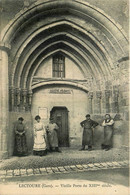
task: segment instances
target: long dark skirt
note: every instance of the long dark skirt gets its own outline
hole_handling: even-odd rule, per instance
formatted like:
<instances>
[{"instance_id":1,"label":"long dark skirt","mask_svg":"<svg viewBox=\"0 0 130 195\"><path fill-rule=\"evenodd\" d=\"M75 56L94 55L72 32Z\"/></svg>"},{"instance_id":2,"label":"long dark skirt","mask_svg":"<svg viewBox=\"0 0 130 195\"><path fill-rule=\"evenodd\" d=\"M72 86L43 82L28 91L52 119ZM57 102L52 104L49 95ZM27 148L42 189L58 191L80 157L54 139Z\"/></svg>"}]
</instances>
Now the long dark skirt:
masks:
<instances>
[{"instance_id":1,"label":"long dark skirt","mask_svg":"<svg viewBox=\"0 0 130 195\"><path fill-rule=\"evenodd\" d=\"M104 128L104 141L102 145L103 148L106 146L112 147L112 143L113 133L113 127L111 126L107 126L105 127Z\"/></svg>"},{"instance_id":2,"label":"long dark skirt","mask_svg":"<svg viewBox=\"0 0 130 195\"><path fill-rule=\"evenodd\" d=\"M58 147L58 136L56 131L54 129L52 132L48 134L48 136L49 146L53 148Z\"/></svg>"},{"instance_id":3,"label":"long dark skirt","mask_svg":"<svg viewBox=\"0 0 130 195\"><path fill-rule=\"evenodd\" d=\"M82 146L88 145L91 146L93 145L93 132L91 128L89 129L84 129L83 132L82 142Z\"/></svg>"},{"instance_id":4,"label":"long dark skirt","mask_svg":"<svg viewBox=\"0 0 130 195\"><path fill-rule=\"evenodd\" d=\"M45 156L47 154L47 150L45 150L37 151L33 150L33 155L41 156Z\"/></svg>"},{"instance_id":5,"label":"long dark skirt","mask_svg":"<svg viewBox=\"0 0 130 195\"><path fill-rule=\"evenodd\" d=\"M27 151L26 137L25 134L21 135L17 135L19 134L15 135L15 140L14 151L14 155L17 156L26 156L27 154L28 149Z\"/></svg>"}]
</instances>

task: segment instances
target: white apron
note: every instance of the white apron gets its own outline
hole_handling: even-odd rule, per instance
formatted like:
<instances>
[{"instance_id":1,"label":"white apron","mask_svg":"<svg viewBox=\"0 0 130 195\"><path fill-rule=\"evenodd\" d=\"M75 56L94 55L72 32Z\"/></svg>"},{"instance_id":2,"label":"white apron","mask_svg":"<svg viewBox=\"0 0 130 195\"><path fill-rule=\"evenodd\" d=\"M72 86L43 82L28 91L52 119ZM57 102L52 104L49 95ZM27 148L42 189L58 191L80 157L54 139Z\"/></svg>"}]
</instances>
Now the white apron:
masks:
<instances>
[{"instance_id":1,"label":"white apron","mask_svg":"<svg viewBox=\"0 0 130 195\"><path fill-rule=\"evenodd\" d=\"M46 146L45 137L46 132L44 127L42 123L40 121L38 124L37 122L34 126L34 143L33 150L35 151L39 151L46 150Z\"/></svg>"}]
</instances>

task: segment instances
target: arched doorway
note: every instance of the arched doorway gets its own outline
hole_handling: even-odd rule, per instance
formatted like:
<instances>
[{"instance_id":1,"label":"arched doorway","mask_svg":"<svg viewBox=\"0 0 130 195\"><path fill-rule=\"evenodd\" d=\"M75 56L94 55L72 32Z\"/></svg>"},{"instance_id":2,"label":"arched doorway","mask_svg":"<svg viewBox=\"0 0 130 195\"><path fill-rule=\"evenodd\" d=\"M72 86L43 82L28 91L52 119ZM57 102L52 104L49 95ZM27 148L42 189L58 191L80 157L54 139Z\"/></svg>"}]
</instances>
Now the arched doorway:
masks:
<instances>
[{"instance_id":1,"label":"arched doorway","mask_svg":"<svg viewBox=\"0 0 130 195\"><path fill-rule=\"evenodd\" d=\"M62 147L68 147L69 145L69 132L68 117L68 111L66 107L53 107L50 113L50 117L53 117L54 118L54 122L58 125L59 129L58 130L59 146Z\"/></svg>"},{"instance_id":2,"label":"arched doorway","mask_svg":"<svg viewBox=\"0 0 130 195\"><path fill-rule=\"evenodd\" d=\"M27 120L27 113L31 119L32 111L32 104L35 94L33 94L33 89L34 85L41 85L41 82L53 81L53 83L61 82L63 83L72 81L75 86L84 86L82 88L87 87L89 91L92 91L89 96L90 106L94 101L97 106L96 111L101 110L101 98L103 97L103 108L102 110L106 112L105 101L107 106L109 102L113 113L115 109L113 105L118 103L118 88L119 82L122 86L122 80L117 73L121 72L118 67L121 62L120 58L123 59L128 55L128 41L121 27L102 11L87 3L80 0L75 0L63 1L59 0L51 1L46 0L44 1L38 1L31 6L20 11L6 27L2 32L0 48L2 59L0 60L1 68L0 76L1 80L1 84L0 105L1 103L0 116L1 125L0 136L1 143L0 152L0 158L6 156L7 156L9 150L12 146L9 142L14 139L8 134L11 132L12 118L14 116L23 115ZM37 78L35 74L40 66L42 66L46 60L58 52L63 54L68 58L80 69L83 74L83 79L79 79L79 73L77 77L72 67L69 63L67 64L69 68L69 72L72 72L75 77L58 78L46 77L42 76ZM124 110L126 105L121 104ZM45 74L47 72L44 65ZM126 99L124 92L124 100ZM108 99L112 99L113 103ZM32 126L30 126L30 130L32 130ZM81 115L79 113L78 119ZM103 91L103 96L101 94ZM8 124L10 119L10 124ZM76 126L74 130L78 127Z\"/></svg>"}]
</instances>

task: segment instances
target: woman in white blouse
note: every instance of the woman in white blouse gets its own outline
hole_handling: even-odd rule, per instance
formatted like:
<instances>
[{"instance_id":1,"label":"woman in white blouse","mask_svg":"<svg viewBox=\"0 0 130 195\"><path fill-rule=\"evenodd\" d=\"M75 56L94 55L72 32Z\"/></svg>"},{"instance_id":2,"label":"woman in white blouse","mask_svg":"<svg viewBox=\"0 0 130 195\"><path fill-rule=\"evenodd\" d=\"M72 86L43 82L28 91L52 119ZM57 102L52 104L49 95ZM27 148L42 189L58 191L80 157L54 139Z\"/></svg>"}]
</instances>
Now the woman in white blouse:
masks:
<instances>
[{"instance_id":1,"label":"woman in white blouse","mask_svg":"<svg viewBox=\"0 0 130 195\"><path fill-rule=\"evenodd\" d=\"M42 122L40 121L41 119L39 115L38 114L35 118L36 122L34 125L34 140L33 153L34 155L38 155L43 156L47 154L47 149L45 139L46 131L44 126Z\"/></svg>"},{"instance_id":2,"label":"woman in white blouse","mask_svg":"<svg viewBox=\"0 0 130 195\"><path fill-rule=\"evenodd\" d=\"M114 121L109 114L107 114L105 115L105 119L102 124L102 125L104 128L104 141L101 146L103 150L104 149L107 151L111 149L112 145L113 130Z\"/></svg>"}]
</instances>

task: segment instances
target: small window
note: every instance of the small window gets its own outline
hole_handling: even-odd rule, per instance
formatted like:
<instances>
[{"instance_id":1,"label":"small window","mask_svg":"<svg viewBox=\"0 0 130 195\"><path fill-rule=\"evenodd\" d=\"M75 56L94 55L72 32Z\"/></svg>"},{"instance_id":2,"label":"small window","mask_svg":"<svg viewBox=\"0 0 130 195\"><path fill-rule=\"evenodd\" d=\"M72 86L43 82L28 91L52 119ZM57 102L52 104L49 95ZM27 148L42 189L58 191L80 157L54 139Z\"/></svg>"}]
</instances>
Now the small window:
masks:
<instances>
[{"instance_id":1,"label":"small window","mask_svg":"<svg viewBox=\"0 0 130 195\"><path fill-rule=\"evenodd\" d=\"M57 55L53 56L53 77L57 77L64 78L65 76L65 57L62 55Z\"/></svg>"}]
</instances>

